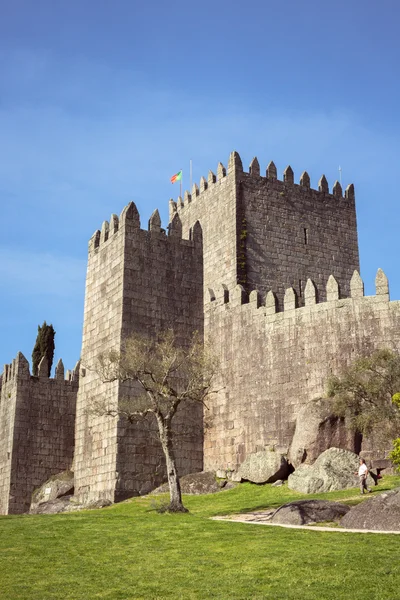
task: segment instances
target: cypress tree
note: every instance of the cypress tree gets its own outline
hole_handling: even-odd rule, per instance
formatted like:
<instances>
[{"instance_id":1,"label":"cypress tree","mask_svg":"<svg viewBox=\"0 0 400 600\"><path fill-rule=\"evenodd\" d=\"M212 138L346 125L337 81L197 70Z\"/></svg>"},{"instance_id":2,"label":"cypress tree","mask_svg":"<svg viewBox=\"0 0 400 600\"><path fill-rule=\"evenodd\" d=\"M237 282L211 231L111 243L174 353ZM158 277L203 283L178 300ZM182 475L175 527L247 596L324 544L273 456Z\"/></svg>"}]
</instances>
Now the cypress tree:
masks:
<instances>
[{"instance_id":1,"label":"cypress tree","mask_svg":"<svg viewBox=\"0 0 400 600\"><path fill-rule=\"evenodd\" d=\"M53 362L55 345L54 340L56 333L52 325L47 325L45 320L43 325L38 327L38 333L32 355L32 372L34 376L38 376L38 366L42 358L46 355L49 367L48 372L48 376L50 377L51 370Z\"/></svg>"}]
</instances>

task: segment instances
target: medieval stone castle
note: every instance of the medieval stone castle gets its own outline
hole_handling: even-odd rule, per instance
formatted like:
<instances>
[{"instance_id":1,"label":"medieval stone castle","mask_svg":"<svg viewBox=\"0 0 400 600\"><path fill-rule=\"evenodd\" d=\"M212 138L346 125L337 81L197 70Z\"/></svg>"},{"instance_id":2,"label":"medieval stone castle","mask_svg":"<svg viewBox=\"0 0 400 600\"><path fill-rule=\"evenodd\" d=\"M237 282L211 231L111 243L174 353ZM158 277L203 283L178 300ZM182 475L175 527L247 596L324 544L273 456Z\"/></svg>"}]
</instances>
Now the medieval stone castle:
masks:
<instances>
[{"instance_id":1,"label":"medieval stone castle","mask_svg":"<svg viewBox=\"0 0 400 600\"><path fill-rule=\"evenodd\" d=\"M162 228L158 210L151 216L147 230L141 229L139 214L132 202L118 216L114 215L90 238L81 358L74 370L66 374L60 361L53 380L47 377L47 365L42 361L37 378L30 375L28 362L21 353L4 369L1 381L0 427L0 515L28 511L32 492L54 474L73 467L76 497L83 502L102 498L116 500L147 492L164 480L161 448L148 423L129 424L119 419L92 415L87 409L88 399L103 397L117 403L125 391L122 383L103 384L91 366L99 352L119 347L133 331L150 333L172 327L184 343L195 329L211 342L221 361L219 392L209 400L208 410L183 408L177 418L177 429L187 423L186 434L175 438L180 475L203 470L235 470L249 454L272 446L288 452L299 411L310 400L324 394L327 377L364 352L380 347L398 347L400 336L400 302L390 302L387 278L378 270L375 296L364 297L363 283L360 279L354 189L350 184L344 192L337 181L330 192L324 175L314 190L305 171L295 184L293 170L287 166L282 182L272 161L263 176L256 158L245 172L239 154L231 153L227 169L219 163L216 176L211 172L175 203L171 200L168 233Z\"/></svg>"}]
</instances>

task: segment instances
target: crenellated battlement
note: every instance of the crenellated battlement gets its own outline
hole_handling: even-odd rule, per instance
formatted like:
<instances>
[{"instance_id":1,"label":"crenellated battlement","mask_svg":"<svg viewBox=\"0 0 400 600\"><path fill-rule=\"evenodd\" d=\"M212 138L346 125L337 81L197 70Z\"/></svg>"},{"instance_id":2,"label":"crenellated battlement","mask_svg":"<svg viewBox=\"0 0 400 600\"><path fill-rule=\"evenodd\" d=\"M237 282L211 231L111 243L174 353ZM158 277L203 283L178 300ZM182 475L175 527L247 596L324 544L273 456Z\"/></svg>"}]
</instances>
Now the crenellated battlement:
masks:
<instances>
[{"instance_id":1,"label":"crenellated battlement","mask_svg":"<svg viewBox=\"0 0 400 600\"><path fill-rule=\"evenodd\" d=\"M119 217L115 214L111 215L110 221L104 221L100 230L96 230L89 241L89 255L93 254L106 247L125 233L126 226L129 226L130 231L136 233L145 237L149 235L153 236L155 235L167 238L171 238L175 241L180 238L184 244L186 243L190 244L192 240L182 238L182 224L179 215L175 212L166 230L162 226L161 220L158 208L153 212L149 220L147 230L141 229L140 216L135 203L131 201L122 211ZM199 192L197 186L193 186L198 190L194 191L194 195ZM182 200L178 198L178 204L183 204Z\"/></svg>"},{"instance_id":2,"label":"crenellated battlement","mask_svg":"<svg viewBox=\"0 0 400 600\"><path fill-rule=\"evenodd\" d=\"M140 230L140 217L136 205L131 201L122 211L119 217L115 214L111 214L110 221L104 221L102 224L101 229L96 230L89 241L89 254L90 254L97 250L108 242L111 242L117 236L119 231L128 223L132 226Z\"/></svg>"},{"instance_id":3,"label":"crenellated battlement","mask_svg":"<svg viewBox=\"0 0 400 600\"><path fill-rule=\"evenodd\" d=\"M321 176L315 189L311 187L311 182L309 174L305 170L301 175L299 179L299 184L295 183L295 179L293 170L289 164L283 171L282 179L279 179L276 165L271 161L266 168L265 173L265 177L261 175L260 165L257 157L254 157L250 163L248 171L244 171L240 155L234 150L230 155L227 168L220 162L217 167L217 176L211 171L209 171L207 180L203 175L198 185L194 182L191 192L185 190L183 199L179 196L176 201L170 198L170 220L175 213L185 209L200 196L213 189L213 186L220 184L227 178L233 177L250 178L255 178L260 185L272 184L280 191L284 190L288 186L292 186L323 195L324 199L343 199L354 201L355 197L354 185L349 183L344 192L339 181L335 181L330 193L328 182L324 174Z\"/></svg>"},{"instance_id":4,"label":"crenellated battlement","mask_svg":"<svg viewBox=\"0 0 400 600\"><path fill-rule=\"evenodd\" d=\"M270 322L276 314L279 319L293 316L294 311L304 314L314 310L318 312L344 306L358 300L379 303L390 301L388 280L382 269L378 269L375 281L375 296L364 296L364 284L358 272L355 270L350 281L350 297L341 297L339 285L334 276L330 276L326 284L326 301L318 303L318 291L313 281L308 278L304 292L304 306L299 306L297 292L291 287L286 289L284 296L282 311L278 309L277 297L274 291L269 290L263 302L259 290L252 290L249 295L242 285L238 284L234 289L229 292L226 285L222 284L215 290L208 288L209 301L205 310L230 310L239 307L244 307L256 310L260 314L268 317ZM394 301L397 306L400 301Z\"/></svg>"},{"instance_id":5,"label":"crenellated battlement","mask_svg":"<svg viewBox=\"0 0 400 600\"><path fill-rule=\"evenodd\" d=\"M30 377L29 363L20 351L10 364L5 364L3 368L2 378L2 382L3 386L11 382L15 382L19 379L29 379Z\"/></svg>"},{"instance_id":6,"label":"crenellated battlement","mask_svg":"<svg viewBox=\"0 0 400 600\"><path fill-rule=\"evenodd\" d=\"M30 374L30 369L29 362L20 351L10 364L5 364L3 368L3 372L1 376L2 384L3 386L7 384L14 384L22 380L30 381L31 380L38 380L42 381L46 380L53 381L63 381L71 383L79 381L80 361L78 361L72 371L67 371L64 378L64 367L63 362L60 358L56 366L54 379L48 376L48 362L46 357L42 358L38 366L38 376L36 377Z\"/></svg>"}]
</instances>

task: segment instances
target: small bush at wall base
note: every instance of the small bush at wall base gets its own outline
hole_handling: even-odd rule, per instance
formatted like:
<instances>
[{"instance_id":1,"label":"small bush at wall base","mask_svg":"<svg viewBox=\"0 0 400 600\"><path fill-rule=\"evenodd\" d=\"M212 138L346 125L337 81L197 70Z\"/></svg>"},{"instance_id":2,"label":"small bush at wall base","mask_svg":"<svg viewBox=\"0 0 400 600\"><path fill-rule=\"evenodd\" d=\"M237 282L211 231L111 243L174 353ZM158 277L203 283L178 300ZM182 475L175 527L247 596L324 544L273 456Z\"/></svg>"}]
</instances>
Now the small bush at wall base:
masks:
<instances>
[{"instance_id":1,"label":"small bush at wall base","mask_svg":"<svg viewBox=\"0 0 400 600\"><path fill-rule=\"evenodd\" d=\"M398 438L393 441L393 449L389 456L390 459L396 467L398 472L400 472L400 438Z\"/></svg>"}]
</instances>

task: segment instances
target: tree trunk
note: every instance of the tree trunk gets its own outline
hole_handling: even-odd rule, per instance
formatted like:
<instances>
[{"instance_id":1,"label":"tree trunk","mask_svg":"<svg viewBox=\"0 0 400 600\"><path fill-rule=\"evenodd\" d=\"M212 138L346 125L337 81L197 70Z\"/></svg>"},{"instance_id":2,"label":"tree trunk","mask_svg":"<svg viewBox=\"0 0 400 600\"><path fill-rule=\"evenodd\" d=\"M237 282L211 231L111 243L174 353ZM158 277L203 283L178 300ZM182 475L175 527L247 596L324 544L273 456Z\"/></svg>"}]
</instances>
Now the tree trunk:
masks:
<instances>
[{"instance_id":1,"label":"tree trunk","mask_svg":"<svg viewBox=\"0 0 400 600\"><path fill-rule=\"evenodd\" d=\"M169 510L172 512L188 512L186 508L183 505L179 478L177 473L175 457L172 442L172 438L170 424L167 424L161 415L156 415L158 424L160 439L165 457L170 495L170 501Z\"/></svg>"}]
</instances>

